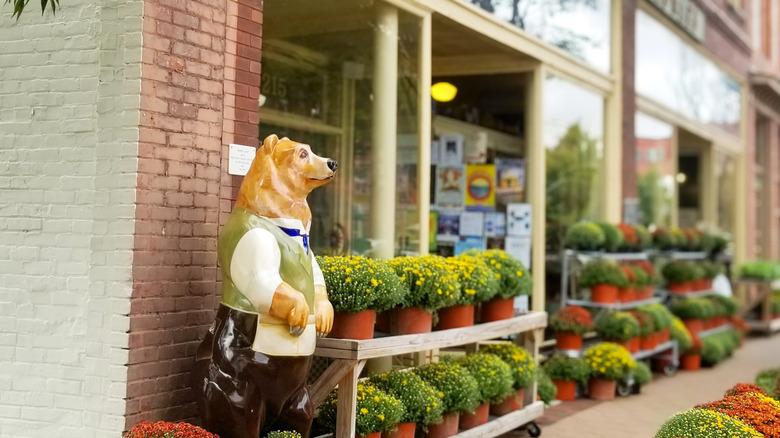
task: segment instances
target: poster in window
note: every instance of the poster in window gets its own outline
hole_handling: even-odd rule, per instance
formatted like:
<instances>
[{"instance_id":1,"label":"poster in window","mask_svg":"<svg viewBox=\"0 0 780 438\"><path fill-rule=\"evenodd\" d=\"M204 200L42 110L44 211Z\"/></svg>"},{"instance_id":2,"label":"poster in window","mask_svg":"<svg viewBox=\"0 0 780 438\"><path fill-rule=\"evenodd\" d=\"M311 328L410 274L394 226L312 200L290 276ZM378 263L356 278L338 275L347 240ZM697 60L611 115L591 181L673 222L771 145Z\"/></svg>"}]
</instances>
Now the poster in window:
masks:
<instances>
[{"instance_id":1,"label":"poster in window","mask_svg":"<svg viewBox=\"0 0 780 438\"><path fill-rule=\"evenodd\" d=\"M480 164L486 163L487 159L488 143L488 135L486 131L474 131L466 137L464 146L465 152L465 159L467 163Z\"/></svg>"},{"instance_id":2,"label":"poster in window","mask_svg":"<svg viewBox=\"0 0 780 438\"><path fill-rule=\"evenodd\" d=\"M461 238L455 242L454 251L454 255L457 256L472 249L481 250L486 250L484 240L480 237L466 236Z\"/></svg>"},{"instance_id":3,"label":"poster in window","mask_svg":"<svg viewBox=\"0 0 780 438\"><path fill-rule=\"evenodd\" d=\"M532 209L530 204L524 203L516 203L507 205L507 235L514 236L531 236L532 230Z\"/></svg>"},{"instance_id":4,"label":"poster in window","mask_svg":"<svg viewBox=\"0 0 780 438\"><path fill-rule=\"evenodd\" d=\"M499 205L522 202L524 198L525 182L525 159L509 159L495 158L496 174L496 203Z\"/></svg>"},{"instance_id":5,"label":"poster in window","mask_svg":"<svg viewBox=\"0 0 780 438\"><path fill-rule=\"evenodd\" d=\"M447 134L445 135L441 135L439 139L439 152L438 163L444 165L458 165L463 164L464 144L463 136L459 134Z\"/></svg>"},{"instance_id":6,"label":"poster in window","mask_svg":"<svg viewBox=\"0 0 780 438\"><path fill-rule=\"evenodd\" d=\"M460 210L439 210L437 218L436 239L440 242L455 242L459 240L460 236Z\"/></svg>"},{"instance_id":7,"label":"poster in window","mask_svg":"<svg viewBox=\"0 0 780 438\"><path fill-rule=\"evenodd\" d=\"M435 202L438 207L445 208L462 208L464 203L465 181L465 167L462 165L439 165L435 167Z\"/></svg>"},{"instance_id":8,"label":"poster in window","mask_svg":"<svg viewBox=\"0 0 780 438\"><path fill-rule=\"evenodd\" d=\"M495 205L495 166L490 164L484 164L480 165L466 165L466 200L465 204L467 210L492 211Z\"/></svg>"},{"instance_id":9,"label":"poster in window","mask_svg":"<svg viewBox=\"0 0 780 438\"><path fill-rule=\"evenodd\" d=\"M486 237L503 237L506 233L506 223L505 214L502 212L489 212L485 214L485 229L484 233Z\"/></svg>"},{"instance_id":10,"label":"poster in window","mask_svg":"<svg viewBox=\"0 0 780 438\"><path fill-rule=\"evenodd\" d=\"M505 240L505 246L504 250L510 255L520 260L526 268L531 268L531 236L507 236Z\"/></svg>"},{"instance_id":11,"label":"poster in window","mask_svg":"<svg viewBox=\"0 0 780 438\"><path fill-rule=\"evenodd\" d=\"M483 235L484 225L484 213L471 211L466 211L461 213L460 222L460 236L470 236L481 237Z\"/></svg>"}]
</instances>

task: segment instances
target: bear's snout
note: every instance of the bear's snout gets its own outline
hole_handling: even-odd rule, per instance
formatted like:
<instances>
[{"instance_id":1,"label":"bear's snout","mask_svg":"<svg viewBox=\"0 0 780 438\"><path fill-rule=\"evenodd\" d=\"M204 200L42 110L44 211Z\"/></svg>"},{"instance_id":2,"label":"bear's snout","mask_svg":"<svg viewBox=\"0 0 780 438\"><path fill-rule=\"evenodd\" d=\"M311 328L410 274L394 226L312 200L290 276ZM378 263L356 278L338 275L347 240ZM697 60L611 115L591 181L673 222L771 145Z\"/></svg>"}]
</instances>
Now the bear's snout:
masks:
<instances>
[{"instance_id":1,"label":"bear's snout","mask_svg":"<svg viewBox=\"0 0 780 438\"><path fill-rule=\"evenodd\" d=\"M327 163L328 168L334 172L337 170L338 166L338 165L337 161L330 159L329 160L328 158Z\"/></svg>"}]
</instances>

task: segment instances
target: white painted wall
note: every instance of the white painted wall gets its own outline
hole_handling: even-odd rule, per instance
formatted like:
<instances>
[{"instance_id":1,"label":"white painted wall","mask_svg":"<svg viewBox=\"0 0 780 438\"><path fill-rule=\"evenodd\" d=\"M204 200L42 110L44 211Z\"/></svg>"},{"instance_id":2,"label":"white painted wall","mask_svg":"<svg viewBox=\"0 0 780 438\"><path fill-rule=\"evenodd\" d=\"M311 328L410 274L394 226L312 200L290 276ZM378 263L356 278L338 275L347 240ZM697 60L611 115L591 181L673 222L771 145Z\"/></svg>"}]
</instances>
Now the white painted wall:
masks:
<instances>
[{"instance_id":1,"label":"white painted wall","mask_svg":"<svg viewBox=\"0 0 780 438\"><path fill-rule=\"evenodd\" d=\"M137 161L140 79L142 0L63 0L56 16L40 14L39 3L31 2L20 21L11 18L12 6L0 4L0 437L118 437L124 427L128 317L131 282L134 209Z\"/></svg>"}]
</instances>

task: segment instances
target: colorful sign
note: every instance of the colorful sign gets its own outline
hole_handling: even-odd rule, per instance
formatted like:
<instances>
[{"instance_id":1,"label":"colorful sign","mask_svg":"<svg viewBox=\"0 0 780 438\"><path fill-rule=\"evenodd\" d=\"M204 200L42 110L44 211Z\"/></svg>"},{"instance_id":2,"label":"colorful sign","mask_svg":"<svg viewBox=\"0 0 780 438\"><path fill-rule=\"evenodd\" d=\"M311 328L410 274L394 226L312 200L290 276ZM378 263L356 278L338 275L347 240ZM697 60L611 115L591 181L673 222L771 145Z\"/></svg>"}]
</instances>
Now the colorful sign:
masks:
<instances>
[{"instance_id":1,"label":"colorful sign","mask_svg":"<svg viewBox=\"0 0 780 438\"><path fill-rule=\"evenodd\" d=\"M462 208L464 202L465 180L465 167L462 165L439 165L435 167L435 202L437 206L444 208Z\"/></svg>"},{"instance_id":2,"label":"colorful sign","mask_svg":"<svg viewBox=\"0 0 780 438\"><path fill-rule=\"evenodd\" d=\"M466 165L465 192L466 208L469 210L493 211L495 204L495 165L484 164L486 165Z\"/></svg>"}]
</instances>

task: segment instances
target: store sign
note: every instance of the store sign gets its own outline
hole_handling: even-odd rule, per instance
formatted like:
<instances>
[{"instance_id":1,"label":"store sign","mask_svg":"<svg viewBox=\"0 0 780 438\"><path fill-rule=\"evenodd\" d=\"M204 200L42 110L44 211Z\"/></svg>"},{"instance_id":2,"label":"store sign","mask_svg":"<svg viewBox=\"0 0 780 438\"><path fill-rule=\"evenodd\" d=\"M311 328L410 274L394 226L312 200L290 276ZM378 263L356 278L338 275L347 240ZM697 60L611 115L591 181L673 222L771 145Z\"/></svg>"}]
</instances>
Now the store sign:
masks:
<instances>
[{"instance_id":1,"label":"store sign","mask_svg":"<svg viewBox=\"0 0 780 438\"><path fill-rule=\"evenodd\" d=\"M699 41L703 41L705 35L706 21L704 12L690 0L649 0L649 2L655 6L676 23L685 31Z\"/></svg>"}]
</instances>

